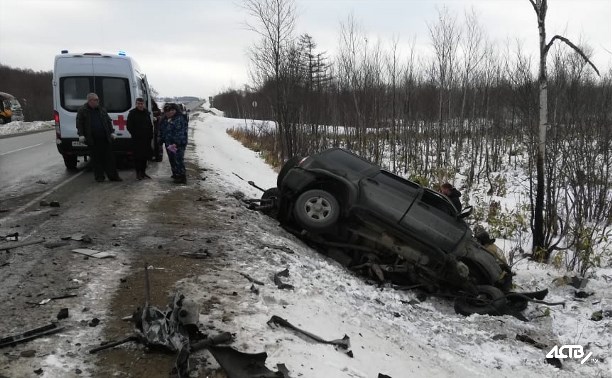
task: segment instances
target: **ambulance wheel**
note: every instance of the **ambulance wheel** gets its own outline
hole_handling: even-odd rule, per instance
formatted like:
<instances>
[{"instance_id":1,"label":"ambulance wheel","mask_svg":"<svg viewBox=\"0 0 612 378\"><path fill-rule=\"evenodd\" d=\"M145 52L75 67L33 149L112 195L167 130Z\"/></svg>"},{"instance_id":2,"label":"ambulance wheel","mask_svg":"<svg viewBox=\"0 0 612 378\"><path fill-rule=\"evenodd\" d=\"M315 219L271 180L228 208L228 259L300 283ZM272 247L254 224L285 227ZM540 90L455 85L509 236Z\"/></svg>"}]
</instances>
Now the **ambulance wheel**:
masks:
<instances>
[{"instance_id":1,"label":"ambulance wheel","mask_svg":"<svg viewBox=\"0 0 612 378\"><path fill-rule=\"evenodd\" d=\"M64 163L67 169L70 170L76 170L77 168L77 164L78 160L76 155L63 155Z\"/></svg>"}]
</instances>

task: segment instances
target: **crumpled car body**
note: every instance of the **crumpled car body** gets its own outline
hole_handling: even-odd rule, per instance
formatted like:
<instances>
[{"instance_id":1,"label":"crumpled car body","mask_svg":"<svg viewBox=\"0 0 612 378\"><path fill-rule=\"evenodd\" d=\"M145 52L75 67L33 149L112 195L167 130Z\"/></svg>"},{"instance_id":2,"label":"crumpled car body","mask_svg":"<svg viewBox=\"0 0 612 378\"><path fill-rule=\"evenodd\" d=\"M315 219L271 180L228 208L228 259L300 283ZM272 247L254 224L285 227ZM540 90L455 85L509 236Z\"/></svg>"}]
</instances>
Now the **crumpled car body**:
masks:
<instances>
[{"instance_id":1,"label":"crumpled car body","mask_svg":"<svg viewBox=\"0 0 612 378\"><path fill-rule=\"evenodd\" d=\"M511 286L512 275L508 266L483 248L474 237L464 218L471 214L471 207L459 212L444 195L393 174L344 149L334 148L304 158L295 158L286 163L279 173L276 194L277 217L284 226L298 230L312 241L331 248L338 248L348 252L350 257L368 258L383 267L385 275L400 275L412 282L430 285L440 289L469 290L479 285L492 285L507 293Z\"/></svg>"}]
</instances>

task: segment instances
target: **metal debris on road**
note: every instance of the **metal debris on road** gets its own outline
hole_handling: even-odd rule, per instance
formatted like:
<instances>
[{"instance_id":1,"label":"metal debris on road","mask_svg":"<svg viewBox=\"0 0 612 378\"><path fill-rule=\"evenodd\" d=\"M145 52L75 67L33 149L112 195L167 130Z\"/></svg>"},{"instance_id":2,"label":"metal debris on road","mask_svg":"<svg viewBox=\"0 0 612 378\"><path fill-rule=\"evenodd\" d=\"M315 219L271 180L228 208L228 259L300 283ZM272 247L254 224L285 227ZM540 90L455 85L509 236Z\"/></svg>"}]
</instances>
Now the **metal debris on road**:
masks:
<instances>
[{"instance_id":1,"label":"metal debris on road","mask_svg":"<svg viewBox=\"0 0 612 378\"><path fill-rule=\"evenodd\" d=\"M301 329L291 324L287 320L275 315L273 315L267 323L270 327L278 326L282 326L289 329L293 330L303 335L320 343L334 345L346 350L350 350L350 339L348 335L344 335L343 339L330 340L330 341L322 339L322 338L307 331Z\"/></svg>"},{"instance_id":2,"label":"metal debris on road","mask_svg":"<svg viewBox=\"0 0 612 378\"><path fill-rule=\"evenodd\" d=\"M289 277L289 273L288 269L286 269L282 271L275 274L273 280L276 285L279 289L283 289L292 290L294 289L294 286L289 284L283 283L281 279L280 278L281 276L285 277Z\"/></svg>"},{"instance_id":3,"label":"metal debris on road","mask_svg":"<svg viewBox=\"0 0 612 378\"><path fill-rule=\"evenodd\" d=\"M56 333L61 331L64 327L59 327L56 323L52 323L41 327L26 331L22 333L16 335L0 338L0 349L8 346L13 346L17 344L25 342L44 336Z\"/></svg>"},{"instance_id":4,"label":"metal debris on road","mask_svg":"<svg viewBox=\"0 0 612 378\"><path fill-rule=\"evenodd\" d=\"M45 242L47 240L43 238L39 238L32 240L19 242L11 243L6 243L0 244L0 250L4 250L7 251L10 249L36 244Z\"/></svg>"},{"instance_id":5,"label":"metal debris on road","mask_svg":"<svg viewBox=\"0 0 612 378\"><path fill-rule=\"evenodd\" d=\"M73 252L100 259L105 258L112 258L116 257L116 253L112 252L104 251L99 251L91 249L74 249Z\"/></svg>"},{"instance_id":6,"label":"metal debris on road","mask_svg":"<svg viewBox=\"0 0 612 378\"><path fill-rule=\"evenodd\" d=\"M247 274L246 273L238 272L238 273L244 277L249 281L256 284L263 286L264 286L264 283L260 281L253 278Z\"/></svg>"}]
</instances>

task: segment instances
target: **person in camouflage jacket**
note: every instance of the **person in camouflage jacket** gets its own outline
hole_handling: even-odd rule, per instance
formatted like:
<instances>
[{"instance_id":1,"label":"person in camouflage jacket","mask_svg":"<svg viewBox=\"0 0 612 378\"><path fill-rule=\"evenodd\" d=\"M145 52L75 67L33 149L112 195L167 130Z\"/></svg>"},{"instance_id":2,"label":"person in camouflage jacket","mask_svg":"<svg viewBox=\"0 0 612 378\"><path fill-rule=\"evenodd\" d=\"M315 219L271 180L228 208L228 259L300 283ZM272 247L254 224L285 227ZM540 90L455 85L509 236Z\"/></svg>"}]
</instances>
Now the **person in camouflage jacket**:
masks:
<instances>
[{"instance_id":1,"label":"person in camouflage jacket","mask_svg":"<svg viewBox=\"0 0 612 378\"><path fill-rule=\"evenodd\" d=\"M166 149L172 170L172 177L175 183L186 183L186 172L184 162L184 155L188 140L188 123L185 115L180 112L176 104L164 104L164 117L160 126L160 135Z\"/></svg>"}]
</instances>

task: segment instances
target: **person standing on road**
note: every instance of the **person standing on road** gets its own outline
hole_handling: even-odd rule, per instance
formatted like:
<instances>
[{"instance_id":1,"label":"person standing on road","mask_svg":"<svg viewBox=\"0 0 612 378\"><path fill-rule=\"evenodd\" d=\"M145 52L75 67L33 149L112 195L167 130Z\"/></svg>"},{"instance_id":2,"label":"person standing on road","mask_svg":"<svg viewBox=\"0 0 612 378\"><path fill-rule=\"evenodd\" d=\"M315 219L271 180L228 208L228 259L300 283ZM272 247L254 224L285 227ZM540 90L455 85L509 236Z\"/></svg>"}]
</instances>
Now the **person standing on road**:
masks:
<instances>
[{"instance_id":1,"label":"person standing on road","mask_svg":"<svg viewBox=\"0 0 612 378\"><path fill-rule=\"evenodd\" d=\"M151 160L158 162L161 162L163 159L163 144L160 137L160 132L159 130L163 114L156 101L153 99L151 100L152 106L152 110L154 125L153 139L152 154Z\"/></svg>"},{"instance_id":2,"label":"person standing on road","mask_svg":"<svg viewBox=\"0 0 612 378\"><path fill-rule=\"evenodd\" d=\"M76 124L77 130L79 137L79 142L87 144L90 150L94 171L94 175L97 182L102 182L105 178L105 173L110 181L122 181L118 174L112 149L112 143L116 138L112 124L112 121L105 109L99 106L99 99L96 93L89 93L87 96L87 102L77 111Z\"/></svg>"},{"instance_id":3,"label":"person standing on road","mask_svg":"<svg viewBox=\"0 0 612 378\"><path fill-rule=\"evenodd\" d=\"M188 128L186 116L180 113L176 104L164 104L164 118L160 126L161 139L165 145L172 171L172 177L175 183L186 183L186 171L184 163L184 155L188 139Z\"/></svg>"},{"instance_id":4,"label":"person standing on road","mask_svg":"<svg viewBox=\"0 0 612 378\"><path fill-rule=\"evenodd\" d=\"M137 181L146 178L151 178L146 173L147 162L151 155L151 145L153 133L153 125L150 112L145 107L145 103L143 98L136 98L136 107L128 112L127 123L127 129L131 135L135 169Z\"/></svg>"},{"instance_id":5,"label":"person standing on road","mask_svg":"<svg viewBox=\"0 0 612 378\"><path fill-rule=\"evenodd\" d=\"M459 213L462 209L462 205L460 200L461 196L461 192L459 191L449 183L447 182L443 184L442 184L440 192L446 196L448 197L451 202L456 208Z\"/></svg>"}]
</instances>

